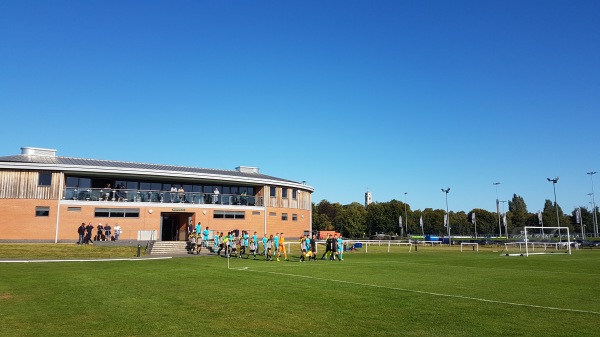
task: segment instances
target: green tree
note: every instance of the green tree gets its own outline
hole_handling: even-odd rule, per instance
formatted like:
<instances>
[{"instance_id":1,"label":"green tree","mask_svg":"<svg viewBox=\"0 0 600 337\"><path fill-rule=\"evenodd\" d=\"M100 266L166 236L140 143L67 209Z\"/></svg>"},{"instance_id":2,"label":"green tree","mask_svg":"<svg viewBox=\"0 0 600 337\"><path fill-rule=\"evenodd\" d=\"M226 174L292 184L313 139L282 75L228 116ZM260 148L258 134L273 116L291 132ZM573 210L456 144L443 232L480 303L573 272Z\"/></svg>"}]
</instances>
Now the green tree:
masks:
<instances>
[{"instance_id":1,"label":"green tree","mask_svg":"<svg viewBox=\"0 0 600 337\"><path fill-rule=\"evenodd\" d=\"M376 233L386 233L387 222L389 217L385 215L386 211L384 205L380 203L372 203L367 206L366 211L366 231L370 237Z\"/></svg>"},{"instance_id":2,"label":"green tree","mask_svg":"<svg viewBox=\"0 0 600 337\"><path fill-rule=\"evenodd\" d=\"M365 236L366 226L366 218L367 212L364 206L359 203L355 202L348 205L343 205L341 212L339 212L335 220L335 227L344 237L359 238Z\"/></svg>"},{"instance_id":3,"label":"green tree","mask_svg":"<svg viewBox=\"0 0 600 337\"><path fill-rule=\"evenodd\" d=\"M497 225L497 214L493 212L490 212L486 210L477 208L472 210L468 215L470 220L474 211L476 215L475 217L476 219L477 231L478 235L489 235L494 234L498 232ZM474 231L474 225L473 227L473 233Z\"/></svg>"},{"instance_id":4,"label":"green tree","mask_svg":"<svg viewBox=\"0 0 600 337\"><path fill-rule=\"evenodd\" d=\"M554 205L552 201L546 198L544 206L544 209L542 213L542 216L544 227L556 227L558 223L556 215L556 210L558 208L558 215L560 219L560 227L570 227L571 232L573 229L573 225L572 227L570 216L564 214L559 204L557 204L555 209Z\"/></svg>"},{"instance_id":5,"label":"green tree","mask_svg":"<svg viewBox=\"0 0 600 337\"><path fill-rule=\"evenodd\" d=\"M438 209L434 210L431 208L425 208L421 213L423 220L423 231L425 235L433 235L442 236L447 234L447 230L443 225L445 210Z\"/></svg>"},{"instance_id":6,"label":"green tree","mask_svg":"<svg viewBox=\"0 0 600 337\"><path fill-rule=\"evenodd\" d=\"M580 223L577 223L577 219L576 215L577 209L575 207L571 213L570 220L573 225L574 231L581 235L581 228L583 223L583 228L584 232L593 232L593 227L594 223L593 218L593 213L585 207L580 206L581 214L581 219Z\"/></svg>"},{"instance_id":7,"label":"green tree","mask_svg":"<svg viewBox=\"0 0 600 337\"><path fill-rule=\"evenodd\" d=\"M509 207L510 217L507 216L513 226L521 227L526 225L529 215L526 204L523 198L513 193L513 199L508 201Z\"/></svg>"},{"instance_id":8,"label":"green tree","mask_svg":"<svg viewBox=\"0 0 600 337\"><path fill-rule=\"evenodd\" d=\"M463 210L458 212L450 212L450 216L451 234L452 236L461 235L470 235L471 231L470 227L472 226L468 219L467 215Z\"/></svg>"}]
</instances>

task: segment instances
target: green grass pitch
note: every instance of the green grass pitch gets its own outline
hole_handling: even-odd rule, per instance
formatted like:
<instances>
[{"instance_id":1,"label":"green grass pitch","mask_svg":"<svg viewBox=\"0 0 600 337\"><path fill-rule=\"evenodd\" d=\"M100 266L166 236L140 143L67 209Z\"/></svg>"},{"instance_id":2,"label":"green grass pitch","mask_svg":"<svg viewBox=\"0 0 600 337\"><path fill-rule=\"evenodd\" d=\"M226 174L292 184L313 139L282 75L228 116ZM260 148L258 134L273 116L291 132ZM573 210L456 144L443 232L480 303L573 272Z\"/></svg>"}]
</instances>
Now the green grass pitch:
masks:
<instances>
[{"instance_id":1,"label":"green grass pitch","mask_svg":"<svg viewBox=\"0 0 600 337\"><path fill-rule=\"evenodd\" d=\"M499 335L522 336L588 336L600 334L600 250L579 250L570 255L560 253L527 257L506 257L491 249L459 252L459 247L419 247L418 252L408 252L408 247L392 247L390 253L383 247L369 247L369 252L346 253L343 262L322 260L300 263L296 252L291 252L290 261L267 262L260 256L258 260L231 259L228 270L227 259L212 256L186 257L158 260L96 262L0 263L0 336L326 336L488 336ZM91 248L74 246L66 249L87 250L88 257L100 252ZM111 255L131 256L133 251L115 252ZM0 248L0 258L11 255ZM70 254L62 251L56 254L63 258ZM102 258L112 254L104 248Z\"/></svg>"}]
</instances>

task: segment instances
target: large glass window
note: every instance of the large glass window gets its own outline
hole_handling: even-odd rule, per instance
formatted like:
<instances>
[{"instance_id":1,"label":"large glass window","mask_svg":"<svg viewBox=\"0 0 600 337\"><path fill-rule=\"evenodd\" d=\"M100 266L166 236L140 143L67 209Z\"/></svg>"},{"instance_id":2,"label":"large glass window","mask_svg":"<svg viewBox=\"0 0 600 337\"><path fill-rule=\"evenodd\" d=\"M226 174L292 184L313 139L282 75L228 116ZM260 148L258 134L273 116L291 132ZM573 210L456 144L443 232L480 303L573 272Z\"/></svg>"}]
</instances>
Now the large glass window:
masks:
<instances>
[{"instance_id":1,"label":"large glass window","mask_svg":"<svg viewBox=\"0 0 600 337\"><path fill-rule=\"evenodd\" d=\"M250 186L230 185L212 185L194 184L187 182L180 183L143 181L119 179L111 180L113 179L99 177L97 178L92 178L72 176L65 176L66 187L71 189L78 188L77 190L94 188L101 189L105 188L109 183L113 189L122 184L127 191L165 191L169 192L174 185L177 189L181 185L185 192L190 192L212 194L215 188L219 189L220 194L223 194L255 196L256 188ZM276 187L272 187L274 197L276 194Z\"/></svg>"},{"instance_id":2,"label":"large glass window","mask_svg":"<svg viewBox=\"0 0 600 337\"><path fill-rule=\"evenodd\" d=\"M272 186L270 188L270 196L272 197L276 197L276 187Z\"/></svg>"},{"instance_id":3,"label":"large glass window","mask_svg":"<svg viewBox=\"0 0 600 337\"><path fill-rule=\"evenodd\" d=\"M289 189L285 188L280 189L282 190L282 198L287 198L288 196L288 190Z\"/></svg>"},{"instance_id":4,"label":"large glass window","mask_svg":"<svg viewBox=\"0 0 600 337\"><path fill-rule=\"evenodd\" d=\"M52 181L52 173L50 172L39 172L38 177L38 186L50 186Z\"/></svg>"},{"instance_id":5,"label":"large glass window","mask_svg":"<svg viewBox=\"0 0 600 337\"><path fill-rule=\"evenodd\" d=\"M65 180L66 186L67 187L78 187L79 185L79 178L75 177L66 177L66 182Z\"/></svg>"}]
</instances>

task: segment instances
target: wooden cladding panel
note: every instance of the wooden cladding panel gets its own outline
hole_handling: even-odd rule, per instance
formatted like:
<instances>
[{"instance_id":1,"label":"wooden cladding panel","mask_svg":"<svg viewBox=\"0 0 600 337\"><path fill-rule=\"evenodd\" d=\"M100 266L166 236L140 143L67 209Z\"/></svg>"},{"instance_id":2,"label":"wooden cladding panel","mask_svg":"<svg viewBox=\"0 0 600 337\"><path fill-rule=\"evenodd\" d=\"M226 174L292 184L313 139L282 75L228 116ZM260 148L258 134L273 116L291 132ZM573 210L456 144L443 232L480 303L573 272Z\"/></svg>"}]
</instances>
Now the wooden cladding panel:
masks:
<instances>
[{"instance_id":1,"label":"wooden cladding panel","mask_svg":"<svg viewBox=\"0 0 600 337\"><path fill-rule=\"evenodd\" d=\"M272 207L309 210L311 209L310 193L305 191L297 190L296 200L291 198L291 190L288 194L288 198L282 198L281 189L279 186L276 190L276 196L270 195L270 190L269 185L262 189L265 191L265 201L267 206Z\"/></svg>"},{"instance_id":2,"label":"wooden cladding panel","mask_svg":"<svg viewBox=\"0 0 600 337\"><path fill-rule=\"evenodd\" d=\"M58 199L60 188L60 184L61 172L52 172L52 180L50 186L38 186L39 172L37 171L4 170L0 172L0 199Z\"/></svg>"}]
</instances>

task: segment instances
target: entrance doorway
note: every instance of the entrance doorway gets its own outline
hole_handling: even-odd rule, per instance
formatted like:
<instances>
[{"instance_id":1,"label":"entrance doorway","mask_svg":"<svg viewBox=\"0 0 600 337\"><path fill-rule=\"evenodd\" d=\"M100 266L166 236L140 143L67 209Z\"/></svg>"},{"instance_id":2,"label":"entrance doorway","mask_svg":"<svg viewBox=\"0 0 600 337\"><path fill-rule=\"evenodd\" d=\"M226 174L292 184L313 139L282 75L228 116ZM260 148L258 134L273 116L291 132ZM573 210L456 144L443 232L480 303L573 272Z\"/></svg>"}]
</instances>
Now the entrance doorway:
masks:
<instances>
[{"instance_id":1,"label":"entrance doorway","mask_svg":"<svg viewBox=\"0 0 600 337\"><path fill-rule=\"evenodd\" d=\"M161 241L186 241L189 233L187 233L187 225L190 221L194 224L194 213L161 213Z\"/></svg>"}]
</instances>

